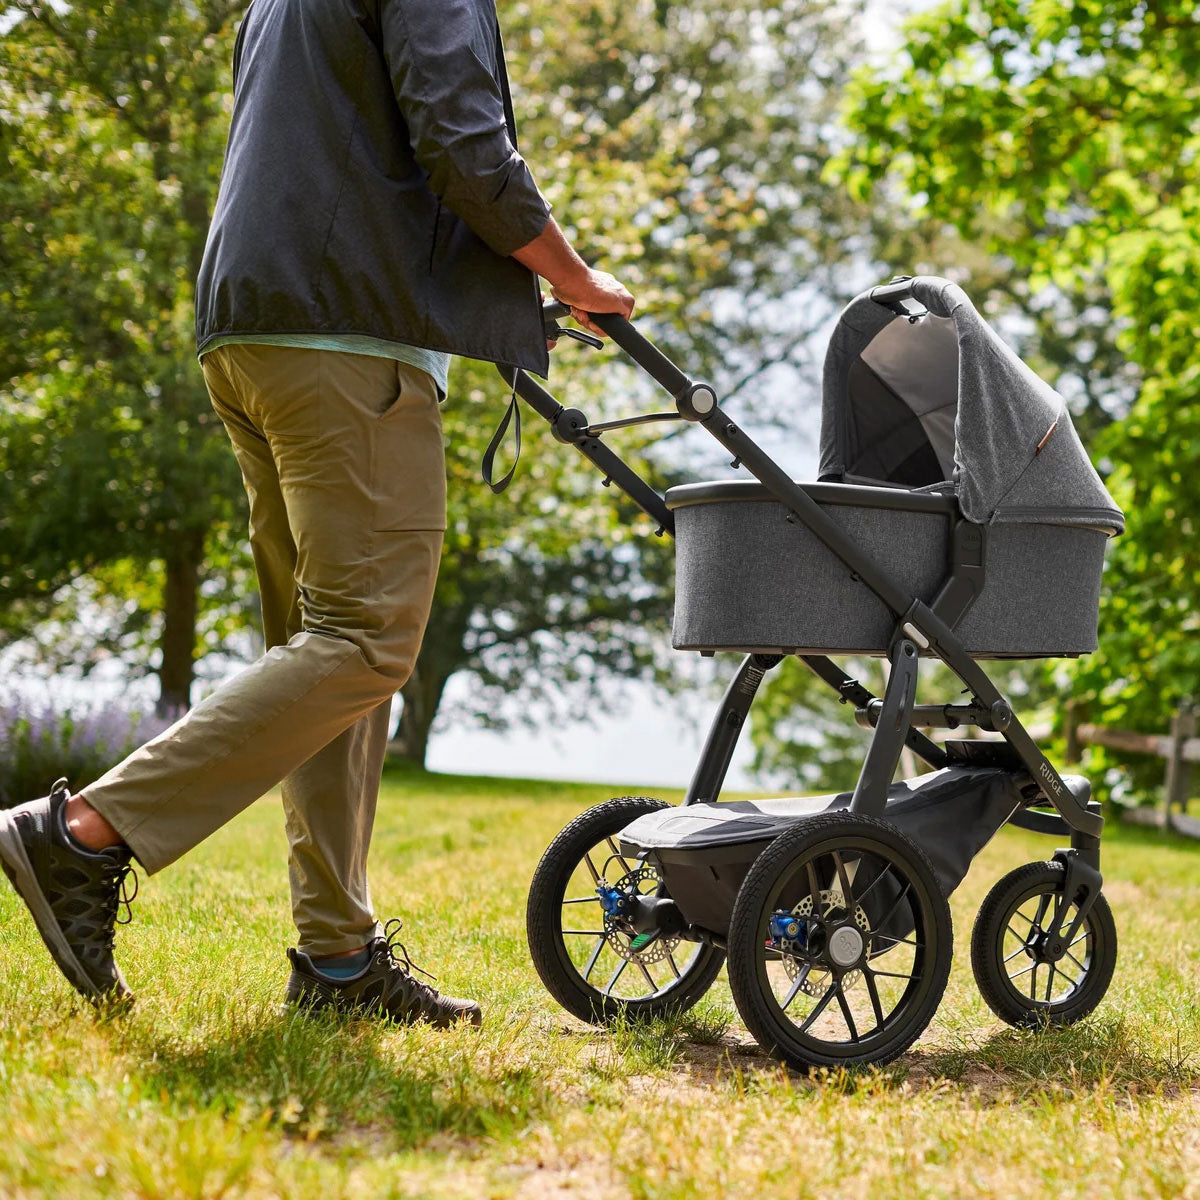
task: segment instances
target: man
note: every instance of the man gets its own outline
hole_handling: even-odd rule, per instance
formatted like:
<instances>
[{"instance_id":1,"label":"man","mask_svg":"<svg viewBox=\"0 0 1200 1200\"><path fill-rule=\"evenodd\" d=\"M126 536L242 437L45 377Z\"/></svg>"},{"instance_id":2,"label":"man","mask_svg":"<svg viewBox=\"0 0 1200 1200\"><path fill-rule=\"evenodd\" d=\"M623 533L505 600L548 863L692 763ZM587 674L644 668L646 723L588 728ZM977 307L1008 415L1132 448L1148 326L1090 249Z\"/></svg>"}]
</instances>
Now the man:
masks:
<instances>
[{"instance_id":1,"label":"man","mask_svg":"<svg viewBox=\"0 0 1200 1200\"><path fill-rule=\"evenodd\" d=\"M111 953L122 885L134 856L150 874L162 869L282 780L297 944L286 997L307 1006L371 1010L400 1021L480 1022L479 1004L441 995L412 975L406 953L376 922L365 872L392 698L412 671L429 612L445 522L445 481L439 403L445 392L448 353L457 353L546 373L547 360L536 275L577 311L632 312L633 298L613 277L587 268L561 234L516 147L513 113L493 0L254 0L238 33L234 54L234 109L221 185L197 287L197 345L212 403L224 422L245 480L268 652L169 729L76 796L57 783L50 796L0 815L0 858L62 972L85 997L126 999L130 993Z\"/></svg>"}]
</instances>

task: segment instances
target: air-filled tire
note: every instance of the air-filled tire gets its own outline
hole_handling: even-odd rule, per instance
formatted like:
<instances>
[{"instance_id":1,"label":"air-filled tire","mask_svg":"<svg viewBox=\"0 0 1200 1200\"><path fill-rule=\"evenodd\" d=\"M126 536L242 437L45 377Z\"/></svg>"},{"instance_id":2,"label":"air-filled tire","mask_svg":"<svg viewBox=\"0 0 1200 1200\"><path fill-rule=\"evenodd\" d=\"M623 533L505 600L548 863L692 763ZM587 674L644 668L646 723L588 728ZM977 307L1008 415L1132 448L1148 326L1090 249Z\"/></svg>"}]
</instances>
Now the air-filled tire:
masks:
<instances>
[{"instance_id":1,"label":"air-filled tire","mask_svg":"<svg viewBox=\"0 0 1200 1200\"><path fill-rule=\"evenodd\" d=\"M622 1018L640 1019L688 1010L708 991L725 961L724 952L712 946L673 938L652 944L640 955L632 951L629 939L620 933L600 934L611 926L604 922L598 895L588 896L582 878L586 856L610 885L618 881L608 877L636 864L613 853L618 833L640 816L669 807L664 801L645 797L620 797L603 802L583 813L563 829L546 850L534 873L527 904L527 938L534 966L548 991L570 1014L595 1025ZM618 995L597 985L604 976L611 979L614 971L633 980L635 994ZM588 939L569 948L564 930L590 922ZM587 914L564 926L565 912ZM646 876L641 888L645 894L655 879ZM578 897L566 895L573 876ZM598 846L607 860L595 856Z\"/></svg>"},{"instance_id":2,"label":"air-filled tire","mask_svg":"<svg viewBox=\"0 0 1200 1200\"><path fill-rule=\"evenodd\" d=\"M1097 896L1066 954L1054 963L1038 951L1037 938L1065 884L1066 868L1060 861L1028 863L1001 878L988 893L976 919L972 935L971 954L973 972L984 1001L999 1018L1016 1027L1067 1027L1091 1013L1103 998L1111 982L1117 957L1117 934L1111 910L1103 894ZM1074 905L1064 916L1064 930L1074 918Z\"/></svg>"},{"instance_id":3,"label":"air-filled tire","mask_svg":"<svg viewBox=\"0 0 1200 1200\"><path fill-rule=\"evenodd\" d=\"M914 842L886 820L840 812L818 815L797 824L775 839L752 865L737 895L732 915L728 947L730 984L740 1016L762 1048L799 1069L887 1063L905 1051L928 1026L945 991L952 957L951 913L926 856Z\"/></svg>"}]
</instances>

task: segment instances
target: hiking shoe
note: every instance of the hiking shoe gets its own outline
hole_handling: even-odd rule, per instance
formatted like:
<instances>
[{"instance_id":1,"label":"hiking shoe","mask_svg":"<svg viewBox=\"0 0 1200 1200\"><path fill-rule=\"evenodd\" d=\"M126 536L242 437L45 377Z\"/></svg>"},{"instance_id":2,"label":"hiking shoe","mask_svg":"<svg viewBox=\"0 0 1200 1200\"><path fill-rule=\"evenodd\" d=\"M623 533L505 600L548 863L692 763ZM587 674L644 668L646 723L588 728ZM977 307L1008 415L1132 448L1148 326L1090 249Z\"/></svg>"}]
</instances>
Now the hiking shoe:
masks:
<instances>
[{"instance_id":1,"label":"hiking shoe","mask_svg":"<svg viewBox=\"0 0 1200 1200\"><path fill-rule=\"evenodd\" d=\"M65 779L59 779L48 796L0 813L0 865L28 908L45 945L68 981L87 999L129 1001L133 996L113 958L114 933L120 905L124 904L126 916L119 923L128 923L132 895L124 894L124 881L132 871L130 850L123 845L92 852L81 846L67 831L65 809L70 793Z\"/></svg>"},{"instance_id":2,"label":"hiking shoe","mask_svg":"<svg viewBox=\"0 0 1200 1200\"><path fill-rule=\"evenodd\" d=\"M331 1008L346 1014L379 1016L396 1022L408 1024L425 1021L440 1028L464 1021L479 1027L482 1019L480 1006L475 1001L444 996L431 986L416 979L412 972L426 973L412 963L404 946L397 939L402 924L397 918L385 924L384 936L369 942L370 960L357 974L345 979L337 978L322 973L307 954L297 949L287 950L292 966L285 1002L315 1011Z\"/></svg>"}]
</instances>

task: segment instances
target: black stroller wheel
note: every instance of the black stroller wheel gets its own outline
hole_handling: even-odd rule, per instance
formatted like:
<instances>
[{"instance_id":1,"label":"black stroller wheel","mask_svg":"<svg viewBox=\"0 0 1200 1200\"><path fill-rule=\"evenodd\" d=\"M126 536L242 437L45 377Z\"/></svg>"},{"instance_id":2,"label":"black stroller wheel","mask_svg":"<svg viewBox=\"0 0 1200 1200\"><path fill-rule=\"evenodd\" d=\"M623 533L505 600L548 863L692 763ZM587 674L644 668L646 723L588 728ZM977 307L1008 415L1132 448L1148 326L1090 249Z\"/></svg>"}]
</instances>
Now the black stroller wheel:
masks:
<instances>
[{"instance_id":1,"label":"black stroller wheel","mask_svg":"<svg viewBox=\"0 0 1200 1200\"><path fill-rule=\"evenodd\" d=\"M729 931L729 978L735 1002L745 1024L764 1049L799 1069L885 1063L903 1053L927 1027L944 992L952 958L951 913L926 856L914 842L885 820L839 812L814 816L781 833L754 862L737 894Z\"/></svg>"},{"instance_id":2,"label":"black stroller wheel","mask_svg":"<svg viewBox=\"0 0 1200 1200\"><path fill-rule=\"evenodd\" d=\"M617 894L646 896L659 893L661 881L655 868L620 854L617 834L639 816L670 807L659 799L621 796L587 810L562 830L545 852L534 873L527 905L527 937L535 968L551 994L569 1013L594 1024L625 1017L641 1018L688 1010L706 993L724 963L724 953L715 947L685 940L677 933L629 935L615 918L606 915L598 889L602 886Z\"/></svg>"},{"instance_id":3,"label":"black stroller wheel","mask_svg":"<svg viewBox=\"0 0 1200 1200\"><path fill-rule=\"evenodd\" d=\"M971 952L973 970L980 992L991 1010L1005 1022L1018 1027L1067 1026L1093 1011L1106 992L1114 971L1117 954L1117 935L1111 910L1103 894L1099 895L1062 956L1047 955L1043 936L1065 884L1065 866L1060 862L1028 863L1001 878L986 897L974 925ZM1073 903L1064 914L1062 930L1069 930L1078 911Z\"/></svg>"}]
</instances>

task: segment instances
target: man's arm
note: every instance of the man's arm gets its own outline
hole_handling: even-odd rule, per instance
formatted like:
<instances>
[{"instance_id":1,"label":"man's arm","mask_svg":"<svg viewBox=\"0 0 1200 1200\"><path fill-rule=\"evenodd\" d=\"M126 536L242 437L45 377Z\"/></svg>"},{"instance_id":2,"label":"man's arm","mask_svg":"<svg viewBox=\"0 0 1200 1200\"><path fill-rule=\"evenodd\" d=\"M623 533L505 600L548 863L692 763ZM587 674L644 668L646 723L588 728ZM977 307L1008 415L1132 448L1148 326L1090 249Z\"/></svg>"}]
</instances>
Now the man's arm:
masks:
<instances>
[{"instance_id":1,"label":"man's arm","mask_svg":"<svg viewBox=\"0 0 1200 1200\"><path fill-rule=\"evenodd\" d=\"M542 233L526 245L513 252L513 257L549 283L556 299L571 306L574 319L603 337L603 332L587 319L587 312L616 312L628 319L633 310L634 298L610 273L590 269L568 242L554 219L550 217Z\"/></svg>"},{"instance_id":2,"label":"man's arm","mask_svg":"<svg viewBox=\"0 0 1200 1200\"><path fill-rule=\"evenodd\" d=\"M407 123L416 159L427 170L431 187L458 216L497 253L512 257L548 281L556 297L572 306L576 319L587 325L585 311L632 313L633 297L609 274L589 269L563 235L509 135L501 92L491 73L472 48L476 17L471 0L385 0L382 9L384 51L398 103Z\"/></svg>"},{"instance_id":3,"label":"man's arm","mask_svg":"<svg viewBox=\"0 0 1200 1200\"><path fill-rule=\"evenodd\" d=\"M428 173L430 185L446 205L496 252L507 257L543 231L550 211L508 133L502 94L491 72L472 47L478 34L476 6L469 0L386 0L381 6L383 48L397 101L408 127L415 158Z\"/></svg>"}]
</instances>

